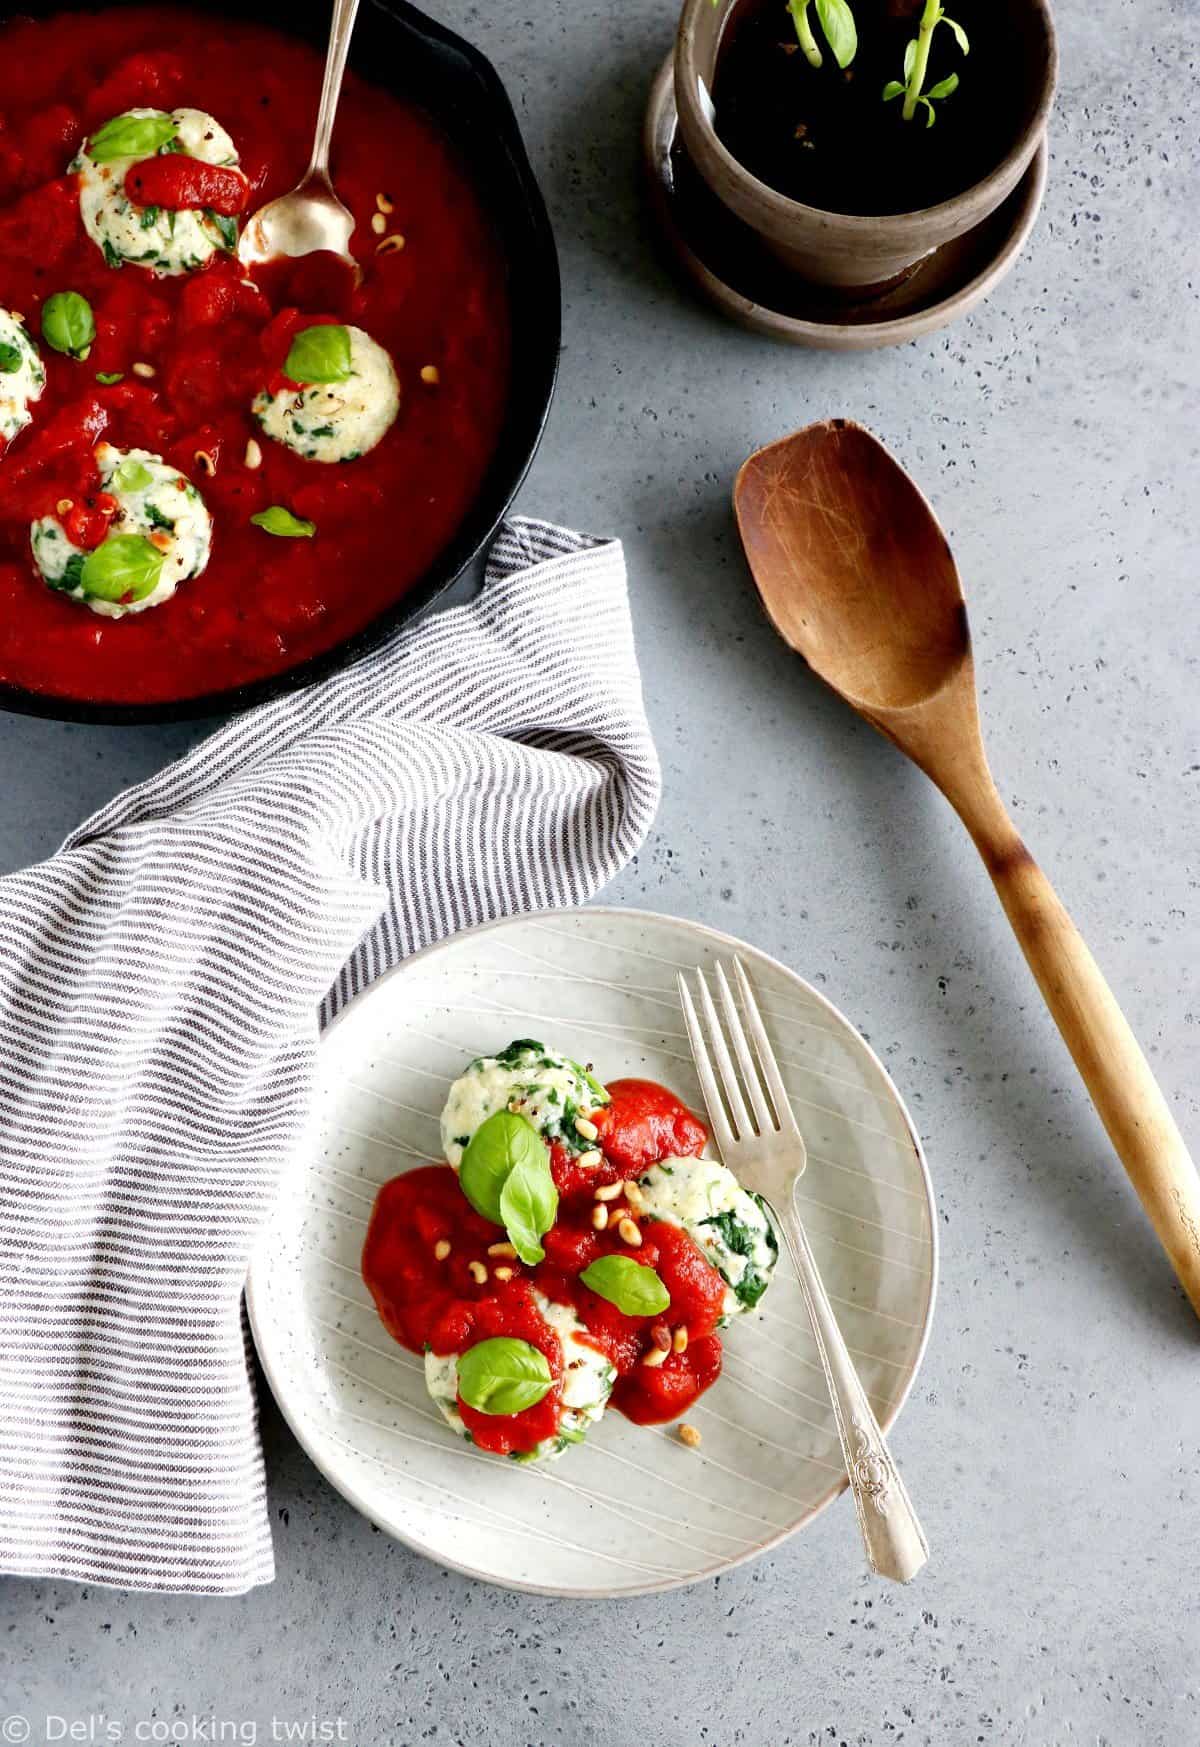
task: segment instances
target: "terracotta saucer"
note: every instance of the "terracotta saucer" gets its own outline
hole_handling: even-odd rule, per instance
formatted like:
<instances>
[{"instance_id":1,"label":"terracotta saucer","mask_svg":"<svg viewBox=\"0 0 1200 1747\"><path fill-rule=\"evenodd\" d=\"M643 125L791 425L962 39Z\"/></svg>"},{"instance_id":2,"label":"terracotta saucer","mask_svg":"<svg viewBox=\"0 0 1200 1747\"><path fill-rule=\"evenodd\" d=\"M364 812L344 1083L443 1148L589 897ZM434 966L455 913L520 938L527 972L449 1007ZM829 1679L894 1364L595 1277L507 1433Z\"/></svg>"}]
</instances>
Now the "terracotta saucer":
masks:
<instances>
[{"instance_id":1,"label":"terracotta saucer","mask_svg":"<svg viewBox=\"0 0 1200 1747\"><path fill-rule=\"evenodd\" d=\"M1049 155L1044 138L1027 172L1012 194L983 224L925 258L908 277L882 295L854 305L788 275L751 231L717 202L694 169L679 142L671 55L654 80L644 123L643 146L652 202L665 234L679 260L707 298L739 324L797 345L831 350L860 351L902 343L935 331L973 310L1012 268L1030 233L1043 200Z\"/></svg>"}]
</instances>

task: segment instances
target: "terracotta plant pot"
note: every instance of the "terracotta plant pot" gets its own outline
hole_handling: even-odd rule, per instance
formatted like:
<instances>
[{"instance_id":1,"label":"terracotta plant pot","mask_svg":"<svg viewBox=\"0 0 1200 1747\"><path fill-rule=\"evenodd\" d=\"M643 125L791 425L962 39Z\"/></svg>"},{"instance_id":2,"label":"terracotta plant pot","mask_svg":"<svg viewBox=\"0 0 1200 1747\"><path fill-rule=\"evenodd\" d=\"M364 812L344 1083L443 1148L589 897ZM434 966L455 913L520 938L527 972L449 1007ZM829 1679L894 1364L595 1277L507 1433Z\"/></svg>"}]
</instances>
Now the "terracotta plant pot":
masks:
<instances>
[{"instance_id":1,"label":"terracotta plant pot","mask_svg":"<svg viewBox=\"0 0 1200 1747\"><path fill-rule=\"evenodd\" d=\"M962 193L918 211L866 216L829 211L791 199L759 179L734 157L714 132L711 97L719 50L728 22L745 0L684 0L674 53L674 84L682 141L693 164L720 202L753 230L788 268L812 283L861 297L886 289L930 253L982 223L1019 184L1044 135L1057 79L1058 56L1055 31L1047 0L1006 0L1021 49L1021 66L1004 70L1014 92L1013 142L992 171Z\"/></svg>"}]
</instances>

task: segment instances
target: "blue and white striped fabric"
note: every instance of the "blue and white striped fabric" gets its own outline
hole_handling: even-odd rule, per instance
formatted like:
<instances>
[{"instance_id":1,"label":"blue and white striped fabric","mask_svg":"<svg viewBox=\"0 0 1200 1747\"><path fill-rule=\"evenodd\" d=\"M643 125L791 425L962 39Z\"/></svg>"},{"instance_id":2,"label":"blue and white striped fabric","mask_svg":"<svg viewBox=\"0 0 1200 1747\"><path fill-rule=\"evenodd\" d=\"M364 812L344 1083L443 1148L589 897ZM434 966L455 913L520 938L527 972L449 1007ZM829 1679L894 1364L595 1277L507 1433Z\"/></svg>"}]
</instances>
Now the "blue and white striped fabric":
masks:
<instances>
[{"instance_id":1,"label":"blue and white striped fabric","mask_svg":"<svg viewBox=\"0 0 1200 1747\"><path fill-rule=\"evenodd\" d=\"M637 851L658 805L659 771L642 704L620 546L517 518L498 537L479 599L429 618L344 674L234 720L180 762L101 809L48 862L0 880L0 1570L149 1589L232 1594L272 1578L273 1560L240 1294L252 1240L306 1138L319 1024L403 956L456 931L508 913L585 901Z\"/></svg>"}]
</instances>

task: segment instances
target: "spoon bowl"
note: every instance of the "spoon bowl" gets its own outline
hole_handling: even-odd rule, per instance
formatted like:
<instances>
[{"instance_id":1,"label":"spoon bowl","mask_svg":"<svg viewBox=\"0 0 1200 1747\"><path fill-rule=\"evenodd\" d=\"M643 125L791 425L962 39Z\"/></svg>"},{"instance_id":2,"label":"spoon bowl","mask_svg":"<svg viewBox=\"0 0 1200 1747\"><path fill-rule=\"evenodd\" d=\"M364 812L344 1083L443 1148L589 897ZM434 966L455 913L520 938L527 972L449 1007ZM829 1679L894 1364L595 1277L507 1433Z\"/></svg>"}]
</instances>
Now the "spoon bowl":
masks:
<instances>
[{"instance_id":1,"label":"spoon bowl","mask_svg":"<svg viewBox=\"0 0 1200 1747\"><path fill-rule=\"evenodd\" d=\"M954 807L978 847L1037 982L1159 1237L1195 1309L1200 1315L1200 1180L1169 1108L1138 1044L1083 939L1016 830L996 789L983 746L965 601L950 547L925 497L872 434L847 420L832 420L809 427L752 455L737 475L733 501L744 548L766 612L780 634L824 681L925 771Z\"/></svg>"},{"instance_id":2,"label":"spoon bowl","mask_svg":"<svg viewBox=\"0 0 1200 1747\"><path fill-rule=\"evenodd\" d=\"M878 440L863 427L845 420L833 420L801 431L756 453L742 467L735 490L736 513L747 556L766 609L777 630L819 676L860 709L905 709L937 693L970 662L970 644L962 586L948 543L926 499Z\"/></svg>"},{"instance_id":3,"label":"spoon bowl","mask_svg":"<svg viewBox=\"0 0 1200 1747\"><path fill-rule=\"evenodd\" d=\"M330 171L330 153L333 129L359 0L334 0L325 68L310 166L295 189L260 208L244 225L238 244L238 259L246 269L282 258L294 258L320 252L340 257L350 270L355 286L361 281L361 269L348 248L355 225L354 217L335 192Z\"/></svg>"},{"instance_id":4,"label":"spoon bowl","mask_svg":"<svg viewBox=\"0 0 1200 1747\"><path fill-rule=\"evenodd\" d=\"M328 178L311 171L293 191L266 204L247 221L238 242L238 258L244 267L260 266L282 257L293 258L319 252L327 252L343 260L354 275L356 284L362 275L348 245L356 224L353 215L337 196Z\"/></svg>"}]
</instances>

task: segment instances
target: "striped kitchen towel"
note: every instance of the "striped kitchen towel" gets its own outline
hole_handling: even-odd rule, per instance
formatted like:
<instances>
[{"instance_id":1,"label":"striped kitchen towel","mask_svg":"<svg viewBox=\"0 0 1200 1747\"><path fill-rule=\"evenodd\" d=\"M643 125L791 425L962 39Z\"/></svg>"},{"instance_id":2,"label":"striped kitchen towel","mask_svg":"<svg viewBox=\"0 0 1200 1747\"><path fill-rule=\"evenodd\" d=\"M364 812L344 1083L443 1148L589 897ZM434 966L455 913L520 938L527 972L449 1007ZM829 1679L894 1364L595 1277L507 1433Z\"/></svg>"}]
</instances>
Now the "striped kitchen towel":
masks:
<instances>
[{"instance_id":1,"label":"striped kitchen towel","mask_svg":"<svg viewBox=\"0 0 1200 1747\"><path fill-rule=\"evenodd\" d=\"M391 964L450 933L509 913L585 901L637 851L654 815L660 783L633 650L621 546L516 518L497 537L482 594L470 604L429 617L341 675L233 720L173 767L120 796L76 831L51 860L0 881L0 1570L146 1589L229 1594L271 1580L274 1567L240 1292L253 1239L307 1133L319 1026Z\"/></svg>"}]
</instances>

